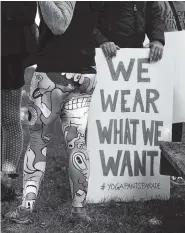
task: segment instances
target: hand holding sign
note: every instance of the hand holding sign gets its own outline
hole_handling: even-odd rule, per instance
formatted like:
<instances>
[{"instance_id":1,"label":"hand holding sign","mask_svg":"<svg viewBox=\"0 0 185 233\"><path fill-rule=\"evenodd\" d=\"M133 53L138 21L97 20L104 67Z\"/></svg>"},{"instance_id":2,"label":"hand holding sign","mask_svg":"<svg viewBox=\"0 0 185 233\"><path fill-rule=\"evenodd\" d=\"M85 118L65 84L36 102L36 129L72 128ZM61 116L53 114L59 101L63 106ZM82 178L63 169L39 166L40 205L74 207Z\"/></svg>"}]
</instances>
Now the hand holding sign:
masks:
<instances>
[{"instance_id":1,"label":"hand holding sign","mask_svg":"<svg viewBox=\"0 0 185 233\"><path fill-rule=\"evenodd\" d=\"M105 55L106 59L110 59L116 56L117 52L117 50L121 49L119 48L120 47L114 44L116 43L112 42L104 42L104 43L100 45L100 47L103 51L104 55Z\"/></svg>"},{"instance_id":2,"label":"hand holding sign","mask_svg":"<svg viewBox=\"0 0 185 233\"><path fill-rule=\"evenodd\" d=\"M96 53L97 75L98 82L93 96L89 115L88 130L88 148L90 153L91 165L91 173L89 185L88 201L93 202L101 202L102 200L119 199L126 201L156 198L169 198L169 178L159 174L160 154L159 145L161 140L170 140L169 132L171 132L172 118L172 110L173 84L172 80L173 74L173 59L170 58L166 49L164 59L159 63L150 65L148 57L149 53L149 49L120 49L114 59L105 60L102 51L97 49Z\"/></svg>"},{"instance_id":3,"label":"hand holding sign","mask_svg":"<svg viewBox=\"0 0 185 233\"><path fill-rule=\"evenodd\" d=\"M150 63L153 62L157 62L157 61L161 60L161 59L163 55L163 49L164 47L161 42L157 41L154 41L150 43L150 53L149 57Z\"/></svg>"}]
</instances>

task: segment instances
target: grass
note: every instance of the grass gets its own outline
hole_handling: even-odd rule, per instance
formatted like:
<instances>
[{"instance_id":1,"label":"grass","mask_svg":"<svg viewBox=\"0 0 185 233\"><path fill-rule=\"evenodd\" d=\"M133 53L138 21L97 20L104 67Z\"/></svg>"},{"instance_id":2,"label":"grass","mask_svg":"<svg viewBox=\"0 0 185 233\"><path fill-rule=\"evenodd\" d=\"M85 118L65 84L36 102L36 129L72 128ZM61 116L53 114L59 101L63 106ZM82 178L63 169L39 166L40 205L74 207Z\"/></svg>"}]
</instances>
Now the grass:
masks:
<instances>
[{"instance_id":1,"label":"grass","mask_svg":"<svg viewBox=\"0 0 185 233\"><path fill-rule=\"evenodd\" d=\"M167 201L154 200L145 202L131 202L127 203L119 202L113 202L98 204L88 204L88 210L90 215L93 219L93 223L88 225L72 225L69 220L70 212L70 189L68 180L67 167L68 161L62 137L57 136L62 133L61 132L57 122L53 131L55 133L48 150L46 172L44 180L41 186L40 191L32 218L33 222L31 225L20 225L12 223L3 218L3 215L14 208L19 204L17 201L12 203L2 202L2 233L74 233L146 233L185 233L185 188L175 187L172 188L171 199ZM21 158L19 169L20 176L17 185L19 191L21 191L22 183L22 173L23 155ZM25 140L24 145L24 152L25 150L29 139L27 130L24 130L24 136ZM162 224L158 224L154 219L161 220Z\"/></svg>"},{"instance_id":2,"label":"grass","mask_svg":"<svg viewBox=\"0 0 185 233\"><path fill-rule=\"evenodd\" d=\"M71 197L67 171L68 160L61 135L61 130L57 121L52 131L53 133L53 137L48 150L47 158L46 173L39 192L32 218L33 222L31 225L20 225L12 223L3 218L4 214L13 209L20 204L18 201L9 203L4 201L1 206L2 219L1 226L1 232L4 233L185 233L185 188L181 187L172 187L171 199L167 201L154 200L145 202L131 202L127 203L121 202L113 202L98 204L91 204L87 205L89 214L93 219L93 223L88 225L72 225L69 220L70 212L70 205ZM28 130L24 126L24 150L19 165L19 169L18 169L20 176L17 182L17 187L18 191L21 191L22 183L22 174L23 156L29 140ZM31 73L26 76L27 77L25 88L27 92L29 88L29 83L32 75ZM23 107L27 105L27 97L25 96L22 103ZM157 224L157 220L161 220L162 224Z\"/></svg>"}]
</instances>

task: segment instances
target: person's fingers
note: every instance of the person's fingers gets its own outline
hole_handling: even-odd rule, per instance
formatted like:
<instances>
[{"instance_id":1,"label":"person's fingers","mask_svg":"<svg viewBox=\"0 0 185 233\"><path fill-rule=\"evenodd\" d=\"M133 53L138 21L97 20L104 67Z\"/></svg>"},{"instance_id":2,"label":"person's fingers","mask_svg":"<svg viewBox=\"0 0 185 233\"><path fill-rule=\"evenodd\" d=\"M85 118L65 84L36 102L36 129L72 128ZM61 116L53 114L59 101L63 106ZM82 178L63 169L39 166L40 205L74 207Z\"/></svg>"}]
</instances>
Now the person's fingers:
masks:
<instances>
[{"instance_id":1,"label":"person's fingers","mask_svg":"<svg viewBox=\"0 0 185 233\"><path fill-rule=\"evenodd\" d=\"M154 51L153 58L153 62L157 62L158 60L159 51L159 47L155 46Z\"/></svg>"},{"instance_id":2,"label":"person's fingers","mask_svg":"<svg viewBox=\"0 0 185 233\"><path fill-rule=\"evenodd\" d=\"M149 48L150 46L149 42L148 44L145 45L144 48Z\"/></svg>"},{"instance_id":3,"label":"person's fingers","mask_svg":"<svg viewBox=\"0 0 185 233\"><path fill-rule=\"evenodd\" d=\"M155 46L151 45L149 55L149 61L151 64L153 57L154 51L154 47Z\"/></svg>"},{"instance_id":4,"label":"person's fingers","mask_svg":"<svg viewBox=\"0 0 185 233\"><path fill-rule=\"evenodd\" d=\"M75 82L78 82L80 79L80 74L75 74L73 78Z\"/></svg>"},{"instance_id":5,"label":"person's fingers","mask_svg":"<svg viewBox=\"0 0 185 233\"><path fill-rule=\"evenodd\" d=\"M116 56L117 51L116 46L113 42L111 45L111 47L112 57Z\"/></svg>"},{"instance_id":6,"label":"person's fingers","mask_svg":"<svg viewBox=\"0 0 185 233\"><path fill-rule=\"evenodd\" d=\"M101 47L106 58L106 59L110 59L115 56L116 56L117 52L118 49L119 51L120 47L114 44L114 42L108 42L106 43L101 45L100 47Z\"/></svg>"},{"instance_id":7,"label":"person's fingers","mask_svg":"<svg viewBox=\"0 0 185 233\"><path fill-rule=\"evenodd\" d=\"M79 84L83 84L84 80L84 76L82 75L81 75L79 80Z\"/></svg>"},{"instance_id":8,"label":"person's fingers","mask_svg":"<svg viewBox=\"0 0 185 233\"><path fill-rule=\"evenodd\" d=\"M74 74L73 76L73 80L76 82L78 80L77 77L78 79L78 74Z\"/></svg>"},{"instance_id":9,"label":"person's fingers","mask_svg":"<svg viewBox=\"0 0 185 233\"><path fill-rule=\"evenodd\" d=\"M150 49L150 56L149 54L150 64L152 62L156 62L157 61L156 58L157 60L156 56L157 58L158 48L154 45L152 45Z\"/></svg>"},{"instance_id":10,"label":"person's fingers","mask_svg":"<svg viewBox=\"0 0 185 233\"><path fill-rule=\"evenodd\" d=\"M111 47L111 43L108 43L106 46L108 54L108 58L107 56L108 59L112 58L112 52Z\"/></svg>"},{"instance_id":11,"label":"person's fingers","mask_svg":"<svg viewBox=\"0 0 185 233\"><path fill-rule=\"evenodd\" d=\"M114 55L114 48L113 43L110 43L109 47L110 49L110 57L111 59Z\"/></svg>"},{"instance_id":12,"label":"person's fingers","mask_svg":"<svg viewBox=\"0 0 185 233\"><path fill-rule=\"evenodd\" d=\"M67 73L66 76L67 79L72 79L73 77L73 73Z\"/></svg>"},{"instance_id":13,"label":"person's fingers","mask_svg":"<svg viewBox=\"0 0 185 233\"><path fill-rule=\"evenodd\" d=\"M163 55L163 45L162 47L160 46L154 45L156 44L151 44L150 47L151 45L150 49L150 53L149 58L150 62L156 62L160 60L161 60L161 59Z\"/></svg>"},{"instance_id":14,"label":"person's fingers","mask_svg":"<svg viewBox=\"0 0 185 233\"><path fill-rule=\"evenodd\" d=\"M107 59L108 57L108 53L107 49L105 45L103 45L102 48L104 54Z\"/></svg>"},{"instance_id":15,"label":"person's fingers","mask_svg":"<svg viewBox=\"0 0 185 233\"><path fill-rule=\"evenodd\" d=\"M161 60L163 55L163 49L161 48L159 49L158 60Z\"/></svg>"}]
</instances>

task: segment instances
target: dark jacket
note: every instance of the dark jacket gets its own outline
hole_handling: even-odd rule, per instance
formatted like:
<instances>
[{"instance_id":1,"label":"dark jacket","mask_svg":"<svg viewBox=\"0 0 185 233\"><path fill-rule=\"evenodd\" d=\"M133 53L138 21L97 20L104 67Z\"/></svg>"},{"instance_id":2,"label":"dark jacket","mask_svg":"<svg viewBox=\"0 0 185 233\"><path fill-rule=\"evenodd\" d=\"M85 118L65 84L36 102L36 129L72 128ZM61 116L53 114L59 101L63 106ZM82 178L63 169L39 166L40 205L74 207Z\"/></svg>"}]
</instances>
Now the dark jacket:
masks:
<instances>
[{"instance_id":1,"label":"dark jacket","mask_svg":"<svg viewBox=\"0 0 185 233\"><path fill-rule=\"evenodd\" d=\"M1 4L2 32L1 31L2 38L1 40L2 56L13 55L21 55L21 54L25 56L31 52L32 51L36 41L35 40L34 36L32 36L31 32L35 19L36 15L37 5L35 1L31 2L32 1L10 1L4 2L4 0Z\"/></svg>"},{"instance_id":2,"label":"dark jacket","mask_svg":"<svg viewBox=\"0 0 185 233\"><path fill-rule=\"evenodd\" d=\"M113 42L117 45L123 48L126 47L142 47L145 37L146 33L150 41L159 40L164 46L164 21L161 15L161 10L157 1L156 2L136 1L138 2L130 1L116 1L112 2L108 1L110 2L105 2L104 8L101 14L97 28L94 30L93 34L97 48L104 42Z\"/></svg>"},{"instance_id":3,"label":"dark jacket","mask_svg":"<svg viewBox=\"0 0 185 233\"><path fill-rule=\"evenodd\" d=\"M25 37L25 41L27 54L25 62L24 61L25 67L33 65L37 63L37 53L38 47L39 33L39 29L36 23L34 23L30 26L25 27L24 33Z\"/></svg>"},{"instance_id":4,"label":"dark jacket","mask_svg":"<svg viewBox=\"0 0 185 233\"><path fill-rule=\"evenodd\" d=\"M37 62L38 60L37 72L63 72L78 73L89 72L89 68L95 65L95 48L94 41L92 35L93 30L97 23L98 17L98 11L102 4L101 2L77 1L75 7L73 17L69 26L63 35L54 35L48 27L41 14L41 20L39 28L39 46Z\"/></svg>"}]
</instances>

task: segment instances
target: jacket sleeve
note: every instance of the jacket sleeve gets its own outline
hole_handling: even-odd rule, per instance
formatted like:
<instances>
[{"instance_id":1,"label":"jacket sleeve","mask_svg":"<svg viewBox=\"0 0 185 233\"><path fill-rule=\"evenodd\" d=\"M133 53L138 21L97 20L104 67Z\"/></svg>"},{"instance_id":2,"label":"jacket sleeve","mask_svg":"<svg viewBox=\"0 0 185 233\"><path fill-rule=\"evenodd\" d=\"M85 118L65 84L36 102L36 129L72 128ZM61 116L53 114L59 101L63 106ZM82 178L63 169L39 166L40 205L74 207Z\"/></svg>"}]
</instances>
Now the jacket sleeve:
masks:
<instances>
[{"instance_id":1,"label":"jacket sleeve","mask_svg":"<svg viewBox=\"0 0 185 233\"><path fill-rule=\"evenodd\" d=\"M40 1L39 4L42 16L45 22L48 27L52 32L55 35L60 35L64 33L66 31L70 24L72 19L75 7L76 2L74 1Z\"/></svg>"},{"instance_id":2,"label":"jacket sleeve","mask_svg":"<svg viewBox=\"0 0 185 233\"><path fill-rule=\"evenodd\" d=\"M158 1L153 1L149 2L148 0L146 8L146 33L150 41L151 42L156 40L161 42L164 46L165 43L164 30L165 27L164 16L162 13L162 11Z\"/></svg>"},{"instance_id":3,"label":"jacket sleeve","mask_svg":"<svg viewBox=\"0 0 185 233\"><path fill-rule=\"evenodd\" d=\"M99 46L105 42L108 42L108 40L103 34L97 26L93 31L93 36L94 42L96 47L101 47Z\"/></svg>"},{"instance_id":4,"label":"jacket sleeve","mask_svg":"<svg viewBox=\"0 0 185 233\"><path fill-rule=\"evenodd\" d=\"M102 3L102 6L99 11L97 17L98 17L97 22L97 24L93 31L93 36L94 42L96 47L100 47L101 44L105 42L109 42L108 38L104 35L104 30L106 18L105 17L105 6L106 8L105 1L103 5Z\"/></svg>"},{"instance_id":5,"label":"jacket sleeve","mask_svg":"<svg viewBox=\"0 0 185 233\"><path fill-rule=\"evenodd\" d=\"M4 2L4 7L5 7L4 11L5 11L6 18L15 22L17 22L26 26L32 25L34 23L36 15L37 8L37 4L36 1L13 1L9 2Z\"/></svg>"}]
</instances>

